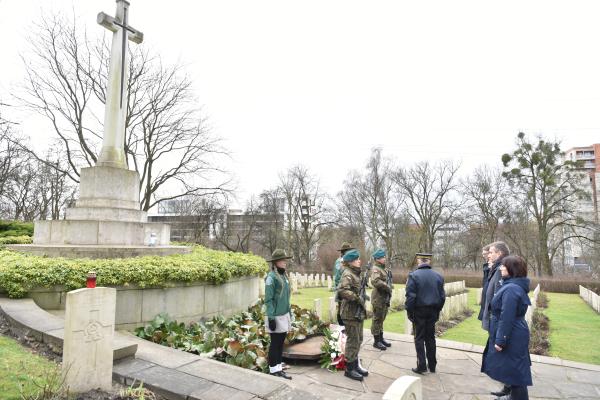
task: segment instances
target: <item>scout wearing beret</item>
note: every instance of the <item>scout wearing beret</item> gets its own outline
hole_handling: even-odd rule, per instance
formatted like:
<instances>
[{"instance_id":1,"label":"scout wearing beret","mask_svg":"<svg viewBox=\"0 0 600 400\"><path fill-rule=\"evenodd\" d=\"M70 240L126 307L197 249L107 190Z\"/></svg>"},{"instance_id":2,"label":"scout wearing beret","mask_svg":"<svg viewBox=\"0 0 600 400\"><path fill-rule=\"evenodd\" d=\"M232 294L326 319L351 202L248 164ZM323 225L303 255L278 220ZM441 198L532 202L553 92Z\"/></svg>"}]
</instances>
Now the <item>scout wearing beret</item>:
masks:
<instances>
[{"instance_id":1,"label":"scout wearing beret","mask_svg":"<svg viewBox=\"0 0 600 400\"><path fill-rule=\"evenodd\" d=\"M345 352L345 356L347 361L345 375L347 377L354 380L362 381L364 376L368 376L368 371L362 368L359 362L358 356L359 350L363 340L363 322L366 317L364 300L359 296L361 281L361 262L359 252L355 249L346 252L343 257L343 270L339 286L337 290L337 297L341 299L340 310L340 315L345 325L345 329L347 337Z\"/></svg>"},{"instance_id":2,"label":"scout wearing beret","mask_svg":"<svg viewBox=\"0 0 600 400\"><path fill-rule=\"evenodd\" d=\"M386 267L386 254L384 250L380 249L371 254L374 260L374 266L371 275L371 284L373 288L371 295L371 302L373 309L373 319L371 328L371 332L374 338L373 347L381 350L385 350L392 345L383 338L383 324L386 318L390 303L393 288L391 268Z\"/></svg>"}]
</instances>

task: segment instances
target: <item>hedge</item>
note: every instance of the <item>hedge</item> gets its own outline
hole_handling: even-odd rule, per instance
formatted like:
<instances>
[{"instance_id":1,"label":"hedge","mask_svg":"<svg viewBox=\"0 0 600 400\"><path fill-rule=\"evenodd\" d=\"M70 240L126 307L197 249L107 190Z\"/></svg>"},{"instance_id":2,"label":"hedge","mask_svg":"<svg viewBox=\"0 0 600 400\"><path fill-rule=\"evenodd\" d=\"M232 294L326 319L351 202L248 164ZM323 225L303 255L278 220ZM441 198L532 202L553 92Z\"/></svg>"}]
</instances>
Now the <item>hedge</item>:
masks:
<instances>
[{"instance_id":1,"label":"hedge","mask_svg":"<svg viewBox=\"0 0 600 400\"><path fill-rule=\"evenodd\" d=\"M64 286L67 291L84 287L88 270L97 272L97 286L121 286L136 285L140 287L170 287L176 282L195 282L200 281L216 284L224 283L231 278L266 273L269 267L263 258L255 255L213 250L196 245L191 253L161 257L154 256L119 259L80 259L48 258L23 254L7 250L0 250L0 292L5 291L10 298L24 297L31 288L44 287Z\"/></svg>"},{"instance_id":2,"label":"hedge","mask_svg":"<svg viewBox=\"0 0 600 400\"><path fill-rule=\"evenodd\" d=\"M32 237L28 236L7 236L5 237L0 237L0 245L15 244L29 244L33 243L33 241Z\"/></svg>"},{"instance_id":3,"label":"hedge","mask_svg":"<svg viewBox=\"0 0 600 400\"><path fill-rule=\"evenodd\" d=\"M0 237L15 236L33 236L34 226L33 222L8 221L0 221Z\"/></svg>"},{"instance_id":4,"label":"hedge","mask_svg":"<svg viewBox=\"0 0 600 400\"><path fill-rule=\"evenodd\" d=\"M600 293L600 281L585 277L569 276L541 277L529 276L531 281L530 286L532 291L539 283L542 290L547 292L579 294L579 284L597 293ZM482 272L474 273L473 272L461 274L455 270L441 272L446 282L460 281L464 280L467 287L476 288L480 288L482 281ZM393 272L393 281L396 283L406 283L408 272L407 270Z\"/></svg>"}]
</instances>

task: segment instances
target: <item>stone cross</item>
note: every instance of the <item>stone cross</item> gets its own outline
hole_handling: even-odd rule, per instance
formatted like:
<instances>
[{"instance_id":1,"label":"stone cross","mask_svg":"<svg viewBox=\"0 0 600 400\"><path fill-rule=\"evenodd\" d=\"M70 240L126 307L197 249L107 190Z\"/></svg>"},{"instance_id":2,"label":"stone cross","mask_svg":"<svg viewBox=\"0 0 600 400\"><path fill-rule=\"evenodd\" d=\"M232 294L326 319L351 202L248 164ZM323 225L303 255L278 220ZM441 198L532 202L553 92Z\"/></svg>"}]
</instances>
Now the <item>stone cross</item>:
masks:
<instances>
[{"instance_id":1,"label":"stone cross","mask_svg":"<svg viewBox=\"0 0 600 400\"><path fill-rule=\"evenodd\" d=\"M128 39L139 44L143 39L143 33L128 25L128 12L129 2L125 0L116 0L117 4L116 16L114 18L102 12L98 14L97 19L98 23L113 33L105 108L104 132L102 149L98 158L97 165L121 168L126 168L126 162L124 150L125 132L125 123L127 111L128 97L126 84L128 80L129 65L128 48Z\"/></svg>"},{"instance_id":2,"label":"stone cross","mask_svg":"<svg viewBox=\"0 0 600 400\"><path fill-rule=\"evenodd\" d=\"M80 393L95 389L112 390L113 343L116 303L116 290L112 288L103 288L99 287L91 289L80 289L67 293L63 350L63 373L65 377L65 384L71 393Z\"/></svg>"}]
</instances>

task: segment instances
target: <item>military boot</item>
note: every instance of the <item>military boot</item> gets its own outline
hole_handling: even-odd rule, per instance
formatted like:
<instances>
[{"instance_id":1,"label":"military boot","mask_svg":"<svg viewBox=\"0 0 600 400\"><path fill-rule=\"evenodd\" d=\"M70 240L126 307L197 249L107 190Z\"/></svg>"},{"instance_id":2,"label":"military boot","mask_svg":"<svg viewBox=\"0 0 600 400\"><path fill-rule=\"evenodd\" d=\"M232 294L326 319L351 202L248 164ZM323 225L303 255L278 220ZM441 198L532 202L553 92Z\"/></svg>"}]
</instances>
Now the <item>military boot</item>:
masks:
<instances>
[{"instance_id":1,"label":"military boot","mask_svg":"<svg viewBox=\"0 0 600 400\"><path fill-rule=\"evenodd\" d=\"M364 369L361 364L360 361L360 359L357 359L356 371L364 377L368 376L369 374L368 370Z\"/></svg>"},{"instance_id":2,"label":"military boot","mask_svg":"<svg viewBox=\"0 0 600 400\"><path fill-rule=\"evenodd\" d=\"M380 334L378 335L374 335L373 347L374 347L380 350L387 350L387 348L381 341L382 335Z\"/></svg>"},{"instance_id":3,"label":"military boot","mask_svg":"<svg viewBox=\"0 0 600 400\"><path fill-rule=\"evenodd\" d=\"M383 338L383 330L379 336L380 336L380 341L383 345L387 347L391 347L391 343L387 341Z\"/></svg>"},{"instance_id":4,"label":"military boot","mask_svg":"<svg viewBox=\"0 0 600 400\"><path fill-rule=\"evenodd\" d=\"M346 364L346 370L344 374L347 377L354 380L361 381L363 380L363 377L356 369L358 362L357 360L354 361Z\"/></svg>"}]
</instances>

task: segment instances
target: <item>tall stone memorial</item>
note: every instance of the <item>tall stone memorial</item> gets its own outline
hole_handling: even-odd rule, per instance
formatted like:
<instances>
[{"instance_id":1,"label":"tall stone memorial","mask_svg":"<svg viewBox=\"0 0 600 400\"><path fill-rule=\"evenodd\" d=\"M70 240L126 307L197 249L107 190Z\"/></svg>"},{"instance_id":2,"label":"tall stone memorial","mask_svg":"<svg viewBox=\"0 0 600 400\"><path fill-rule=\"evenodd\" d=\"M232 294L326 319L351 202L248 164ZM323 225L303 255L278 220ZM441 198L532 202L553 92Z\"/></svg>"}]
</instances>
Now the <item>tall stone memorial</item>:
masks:
<instances>
[{"instance_id":1,"label":"tall stone memorial","mask_svg":"<svg viewBox=\"0 0 600 400\"><path fill-rule=\"evenodd\" d=\"M116 289L101 287L91 289L85 288L67 293L63 350L63 371L65 378L65 384L71 392L80 393L95 389L108 390L112 388L113 347L116 301Z\"/></svg>"},{"instance_id":2,"label":"tall stone memorial","mask_svg":"<svg viewBox=\"0 0 600 400\"><path fill-rule=\"evenodd\" d=\"M128 169L124 150L125 136L125 124L128 100L127 84L129 67L128 42L142 43L143 34L129 25L128 18L129 1L116 0L117 10L114 18L102 12L98 14L97 22L113 33L105 109L103 144L95 166L81 169L80 178L79 197L74 207L66 210L66 220L47 220L35 222L33 245L16 245L11 247L15 250L50 256L106 258L127 257L152 254L163 255L186 252L190 249L180 246L170 246L170 228L167 224L147 222L147 213L140 210L140 178L138 172Z\"/></svg>"}]
</instances>

